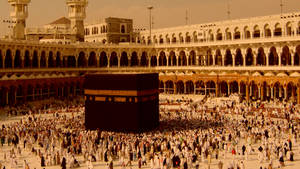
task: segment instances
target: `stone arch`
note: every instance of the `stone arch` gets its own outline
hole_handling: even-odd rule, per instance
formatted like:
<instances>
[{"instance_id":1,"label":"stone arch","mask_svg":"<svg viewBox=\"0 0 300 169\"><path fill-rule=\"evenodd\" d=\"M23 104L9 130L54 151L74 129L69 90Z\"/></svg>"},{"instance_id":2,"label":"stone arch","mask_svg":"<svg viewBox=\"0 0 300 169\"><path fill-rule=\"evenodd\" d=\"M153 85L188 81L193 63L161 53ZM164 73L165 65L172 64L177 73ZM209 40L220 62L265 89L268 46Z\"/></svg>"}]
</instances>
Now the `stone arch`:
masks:
<instances>
[{"instance_id":1,"label":"stone arch","mask_svg":"<svg viewBox=\"0 0 300 169\"><path fill-rule=\"evenodd\" d=\"M264 33L265 37L271 37L272 35L271 30L269 24L265 24L264 29Z\"/></svg>"},{"instance_id":2,"label":"stone arch","mask_svg":"<svg viewBox=\"0 0 300 169\"><path fill-rule=\"evenodd\" d=\"M181 51L179 54L178 61L178 65L181 66L186 66L187 64L186 54L185 51Z\"/></svg>"},{"instance_id":3,"label":"stone arch","mask_svg":"<svg viewBox=\"0 0 300 169\"><path fill-rule=\"evenodd\" d=\"M248 26L245 26L244 29L244 38L246 39L250 39L251 38L251 34L250 30Z\"/></svg>"},{"instance_id":4,"label":"stone arch","mask_svg":"<svg viewBox=\"0 0 300 169\"><path fill-rule=\"evenodd\" d=\"M56 67L62 67L62 63L60 55L61 57L61 55L59 51L57 51L56 54Z\"/></svg>"},{"instance_id":5,"label":"stone arch","mask_svg":"<svg viewBox=\"0 0 300 169\"><path fill-rule=\"evenodd\" d=\"M202 81L200 80L196 82L195 85L195 89L196 93L194 94L198 94L205 95L206 91L205 90L205 83Z\"/></svg>"},{"instance_id":6,"label":"stone arch","mask_svg":"<svg viewBox=\"0 0 300 169\"><path fill-rule=\"evenodd\" d=\"M210 66L214 65L214 61L213 63L214 59L213 61L214 56L213 56L211 51L210 48L207 52L207 65Z\"/></svg>"},{"instance_id":7,"label":"stone arch","mask_svg":"<svg viewBox=\"0 0 300 169\"><path fill-rule=\"evenodd\" d=\"M48 67L51 68L55 67L54 63L53 52L51 51L49 52L48 61Z\"/></svg>"},{"instance_id":8,"label":"stone arch","mask_svg":"<svg viewBox=\"0 0 300 169\"><path fill-rule=\"evenodd\" d=\"M191 66L196 65L196 54L194 50L192 50L191 52L190 50L189 57L189 65L193 65Z\"/></svg>"},{"instance_id":9,"label":"stone arch","mask_svg":"<svg viewBox=\"0 0 300 169\"><path fill-rule=\"evenodd\" d=\"M165 39L166 43L171 43L171 40L168 34L166 34L165 37L166 41Z\"/></svg>"},{"instance_id":10,"label":"stone arch","mask_svg":"<svg viewBox=\"0 0 300 169\"><path fill-rule=\"evenodd\" d=\"M41 52L40 61L40 66L41 68L45 68L46 66L46 52L44 51Z\"/></svg>"},{"instance_id":11,"label":"stone arch","mask_svg":"<svg viewBox=\"0 0 300 169\"><path fill-rule=\"evenodd\" d=\"M277 81L274 85L273 89L274 91L273 96L275 97L273 98L282 99L284 93L282 92L284 92L283 89L282 85L280 84L281 83Z\"/></svg>"},{"instance_id":12,"label":"stone arch","mask_svg":"<svg viewBox=\"0 0 300 169\"><path fill-rule=\"evenodd\" d=\"M99 66L102 67L107 67L108 65L108 60L106 52L102 51L100 54L100 56L99 63L100 61Z\"/></svg>"},{"instance_id":13,"label":"stone arch","mask_svg":"<svg viewBox=\"0 0 300 169\"><path fill-rule=\"evenodd\" d=\"M177 65L177 61L175 52L173 51L172 50L169 54L169 60L168 58L169 64L169 66L176 66Z\"/></svg>"},{"instance_id":14,"label":"stone arch","mask_svg":"<svg viewBox=\"0 0 300 169\"><path fill-rule=\"evenodd\" d=\"M174 85L173 81L169 80L168 80L165 85L166 85L165 90L166 88L166 93L171 94L175 93L174 92Z\"/></svg>"},{"instance_id":15,"label":"stone arch","mask_svg":"<svg viewBox=\"0 0 300 169\"><path fill-rule=\"evenodd\" d=\"M261 46L258 50L257 59L256 58L257 66L265 66L266 64L266 56L264 52L264 50Z\"/></svg>"},{"instance_id":16,"label":"stone arch","mask_svg":"<svg viewBox=\"0 0 300 169\"><path fill-rule=\"evenodd\" d=\"M230 92L231 94L235 93L239 93L239 85L237 81L232 81L234 82L231 82L229 86L230 86Z\"/></svg>"},{"instance_id":17,"label":"stone arch","mask_svg":"<svg viewBox=\"0 0 300 169\"><path fill-rule=\"evenodd\" d=\"M207 91L209 95L212 94L216 94L216 83L213 81L208 81L207 83L206 81Z\"/></svg>"},{"instance_id":18,"label":"stone arch","mask_svg":"<svg viewBox=\"0 0 300 169\"><path fill-rule=\"evenodd\" d=\"M194 31L192 37L193 35L192 40L193 38L193 42L198 42L198 38L197 31Z\"/></svg>"},{"instance_id":19,"label":"stone arch","mask_svg":"<svg viewBox=\"0 0 300 169\"><path fill-rule=\"evenodd\" d=\"M88 58L88 66L91 67L97 67L97 61L96 54L93 50L91 53L90 51L90 54Z\"/></svg>"},{"instance_id":20,"label":"stone arch","mask_svg":"<svg viewBox=\"0 0 300 169\"><path fill-rule=\"evenodd\" d=\"M242 96L246 96L246 86L245 82L242 81L238 84L240 84L240 95Z\"/></svg>"},{"instance_id":21,"label":"stone arch","mask_svg":"<svg viewBox=\"0 0 300 169\"><path fill-rule=\"evenodd\" d=\"M292 98L293 101L295 99L295 95L292 94L296 93L295 90L295 86L293 82L289 82L287 86L287 100L290 100Z\"/></svg>"},{"instance_id":22,"label":"stone arch","mask_svg":"<svg viewBox=\"0 0 300 169\"><path fill-rule=\"evenodd\" d=\"M38 63L39 61L38 56L38 52L36 51L33 52L32 66L34 68L38 68Z\"/></svg>"},{"instance_id":23,"label":"stone arch","mask_svg":"<svg viewBox=\"0 0 300 169\"><path fill-rule=\"evenodd\" d=\"M225 57L224 60L225 58L224 62L225 66L232 66L233 64L233 60L231 52L228 48L226 51Z\"/></svg>"},{"instance_id":24,"label":"stone arch","mask_svg":"<svg viewBox=\"0 0 300 169\"><path fill-rule=\"evenodd\" d=\"M280 23L276 23L274 29L274 36L282 36L282 29Z\"/></svg>"},{"instance_id":25,"label":"stone arch","mask_svg":"<svg viewBox=\"0 0 300 169\"><path fill-rule=\"evenodd\" d=\"M147 57L147 53L146 52L142 52L141 61L140 65L143 66L147 66L148 64Z\"/></svg>"},{"instance_id":26,"label":"stone arch","mask_svg":"<svg viewBox=\"0 0 300 169\"><path fill-rule=\"evenodd\" d=\"M12 63L13 65L12 61L13 63L12 57L12 53L10 49L8 49L6 50L5 61L5 68L11 68L13 67Z\"/></svg>"},{"instance_id":27,"label":"stone arch","mask_svg":"<svg viewBox=\"0 0 300 169\"><path fill-rule=\"evenodd\" d=\"M208 40L210 41L214 41L215 38L213 37L215 37L212 30L209 30L208 33Z\"/></svg>"},{"instance_id":28,"label":"stone arch","mask_svg":"<svg viewBox=\"0 0 300 169\"><path fill-rule=\"evenodd\" d=\"M255 81L251 81L250 84L249 91L250 89L249 96L251 96L252 101L253 100L257 100L258 98L258 93L259 93L258 89L258 85Z\"/></svg>"},{"instance_id":29,"label":"stone arch","mask_svg":"<svg viewBox=\"0 0 300 169\"><path fill-rule=\"evenodd\" d=\"M215 59L216 57L215 61L215 65L220 66L222 66L223 65L222 60L222 56L220 51L219 48L216 52Z\"/></svg>"},{"instance_id":30,"label":"stone arch","mask_svg":"<svg viewBox=\"0 0 300 169\"><path fill-rule=\"evenodd\" d=\"M247 51L245 58L246 56L246 66L252 66L254 63L253 64L254 60L252 50L251 48L248 48Z\"/></svg>"},{"instance_id":31,"label":"stone arch","mask_svg":"<svg viewBox=\"0 0 300 169\"><path fill-rule=\"evenodd\" d=\"M185 37L185 41L186 43L190 43L191 41L191 37L189 33L190 32L186 32Z\"/></svg>"},{"instance_id":32,"label":"stone arch","mask_svg":"<svg viewBox=\"0 0 300 169\"><path fill-rule=\"evenodd\" d=\"M128 57L126 52L122 52L121 55L120 62L120 66L125 67L123 66L128 66Z\"/></svg>"},{"instance_id":33,"label":"stone arch","mask_svg":"<svg viewBox=\"0 0 300 169\"><path fill-rule=\"evenodd\" d=\"M235 66L243 66L243 57L241 51L241 49L237 48L239 49L236 49L235 64Z\"/></svg>"},{"instance_id":34,"label":"stone arch","mask_svg":"<svg viewBox=\"0 0 300 169\"><path fill-rule=\"evenodd\" d=\"M110 59L110 67L113 67L118 66L118 57L116 52L112 52L109 61Z\"/></svg>"},{"instance_id":35,"label":"stone arch","mask_svg":"<svg viewBox=\"0 0 300 169\"><path fill-rule=\"evenodd\" d=\"M77 63L78 61L78 67L86 67L87 66L87 62L86 57L84 52L80 52L79 55Z\"/></svg>"},{"instance_id":36,"label":"stone arch","mask_svg":"<svg viewBox=\"0 0 300 169\"><path fill-rule=\"evenodd\" d=\"M238 27L237 26L234 30L234 39L241 39L241 33Z\"/></svg>"},{"instance_id":37,"label":"stone arch","mask_svg":"<svg viewBox=\"0 0 300 169\"><path fill-rule=\"evenodd\" d=\"M159 43L162 44L164 43L164 40L162 35L160 35L159 38Z\"/></svg>"},{"instance_id":38,"label":"stone arch","mask_svg":"<svg viewBox=\"0 0 300 169\"><path fill-rule=\"evenodd\" d=\"M151 55L151 62L150 62L152 67L158 66L157 65L157 58L154 54L152 57Z\"/></svg>"},{"instance_id":39,"label":"stone arch","mask_svg":"<svg viewBox=\"0 0 300 169\"><path fill-rule=\"evenodd\" d=\"M14 61L14 68L21 68L22 66L22 62L20 50L16 50Z\"/></svg>"},{"instance_id":40,"label":"stone arch","mask_svg":"<svg viewBox=\"0 0 300 169\"><path fill-rule=\"evenodd\" d=\"M175 94L184 94L184 85L183 81L179 80L181 81L177 81L176 84L176 89L177 93Z\"/></svg>"},{"instance_id":41,"label":"stone arch","mask_svg":"<svg viewBox=\"0 0 300 169\"><path fill-rule=\"evenodd\" d=\"M187 81L185 84L186 88L186 92L184 93L189 94L194 94L194 85L193 81Z\"/></svg>"},{"instance_id":42,"label":"stone arch","mask_svg":"<svg viewBox=\"0 0 300 169\"><path fill-rule=\"evenodd\" d=\"M219 84L220 88L220 92L221 96L228 96L229 95L228 90L229 87L226 81L221 81Z\"/></svg>"},{"instance_id":43,"label":"stone arch","mask_svg":"<svg viewBox=\"0 0 300 169\"><path fill-rule=\"evenodd\" d=\"M161 51L159 57L159 66L167 66L167 59L164 51Z\"/></svg>"},{"instance_id":44,"label":"stone arch","mask_svg":"<svg viewBox=\"0 0 300 169\"><path fill-rule=\"evenodd\" d=\"M131 66L138 66L139 64L137 63L139 63L138 59L138 55L137 52L133 51L135 52L132 52L131 61Z\"/></svg>"},{"instance_id":45,"label":"stone arch","mask_svg":"<svg viewBox=\"0 0 300 169\"><path fill-rule=\"evenodd\" d=\"M30 68L31 67L31 63L30 54L28 50L25 51L24 60L24 67L26 68Z\"/></svg>"},{"instance_id":46,"label":"stone arch","mask_svg":"<svg viewBox=\"0 0 300 169\"><path fill-rule=\"evenodd\" d=\"M184 38L182 33L180 33L178 34L179 40L179 42L182 43L184 42Z\"/></svg>"},{"instance_id":47,"label":"stone arch","mask_svg":"<svg viewBox=\"0 0 300 169\"><path fill-rule=\"evenodd\" d=\"M67 63L68 67L70 67L75 68L76 66L76 60L75 56L68 56L67 59Z\"/></svg>"},{"instance_id":48,"label":"stone arch","mask_svg":"<svg viewBox=\"0 0 300 169\"><path fill-rule=\"evenodd\" d=\"M260 29L258 25L255 25L253 29L253 37L256 38L260 38Z\"/></svg>"},{"instance_id":49,"label":"stone arch","mask_svg":"<svg viewBox=\"0 0 300 169\"><path fill-rule=\"evenodd\" d=\"M286 23L286 35L289 36L293 35L292 24L290 21Z\"/></svg>"},{"instance_id":50,"label":"stone arch","mask_svg":"<svg viewBox=\"0 0 300 169\"><path fill-rule=\"evenodd\" d=\"M281 65L285 66L287 65L291 65L291 56L290 51L288 46L284 46L282 49L281 61Z\"/></svg>"},{"instance_id":51,"label":"stone arch","mask_svg":"<svg viewBox=\"0 0 300 169\"><path fill-rule=\"evenodd\" d=\"M218 29L216 33L216 40L219 41L223 40L223 36L221 30L222 29Z\"/></svg>"},{"instance_id":52,"label":"stone arch","mask_svg":"<svg viewBox=\"0 0 300 169\"><path fill-rule=\"evenodd\" d=\"M226 40L231 40L232 38L232 34L229 28L226 28L225 31Z\"/></svg>"},{"instance_id":53,"label":"stone arch","mask_svg":"<svg viewBox=\"0 0 300 169\"><path fill-rule=\"evenodd\" d=\"M177 41L175 34L172 34L172 43L176 43Z\"/></svg>"},{"instance_id":54,"label":"stone arch","mask_svg":"<svg viewBox=\"0 0 300 169\"><path fill-rule=\"evenodd\" d=\"M278 56L276 50L276 48L275 47L271 47L270 49L269 60L269 65L274 66L274 65L278 65Z\"/></svg>"}]
</instances>

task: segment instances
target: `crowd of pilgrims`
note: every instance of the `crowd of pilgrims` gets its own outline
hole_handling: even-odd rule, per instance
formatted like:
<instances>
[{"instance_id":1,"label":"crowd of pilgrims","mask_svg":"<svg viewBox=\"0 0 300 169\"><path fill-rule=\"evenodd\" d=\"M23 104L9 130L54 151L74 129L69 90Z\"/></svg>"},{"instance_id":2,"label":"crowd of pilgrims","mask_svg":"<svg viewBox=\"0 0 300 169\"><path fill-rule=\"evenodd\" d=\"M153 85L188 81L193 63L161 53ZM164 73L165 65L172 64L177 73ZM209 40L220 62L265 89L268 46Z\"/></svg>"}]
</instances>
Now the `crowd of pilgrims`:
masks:
<instances>
[{"instance_id":1,"label":"crowd of pilgrims","mask_svg":"<svg viewBox=\"0 0 300 169\"><path fill-rule=\"evenodd\" d=\"M143 133L118 133L102 131L86 131L84 125L84 108L82 104L70 106L68 108L46 109L39 111L30 111L19 121L0 125L0 151L2 146L9 146L11 150L0 157L0 169L6 168L10 164L11 168L17 168L20 162L19 157L25 151L30 151L31 155L39 158L41 168L48 166L59 166L63 169L81 167L90 169L97 168L94 163L101 162L111 169L117 166L123 168L131 168L135 163L137 168L146 167L153 169L172 168L208 168L231 169L247 169L245 162L254 156L259 165L257 169L269 169L283 167L287 161L294 161L294 146L298 144L300 124L297 118L298 109L293 104L285 104L282 109L262 108L256 104L237 103L233 102L220 105L211 109L202 102L196 104L191 100L183 98L171 101L167 100L164 104L181 104L186 106L176 110L160 110L160 125L156 130ZM34 169L25 159L23 165L25 169ZM46 117L40 114L51 114ZM216 165L212 166L213 160Z\"/></svg>"}]
</instances>

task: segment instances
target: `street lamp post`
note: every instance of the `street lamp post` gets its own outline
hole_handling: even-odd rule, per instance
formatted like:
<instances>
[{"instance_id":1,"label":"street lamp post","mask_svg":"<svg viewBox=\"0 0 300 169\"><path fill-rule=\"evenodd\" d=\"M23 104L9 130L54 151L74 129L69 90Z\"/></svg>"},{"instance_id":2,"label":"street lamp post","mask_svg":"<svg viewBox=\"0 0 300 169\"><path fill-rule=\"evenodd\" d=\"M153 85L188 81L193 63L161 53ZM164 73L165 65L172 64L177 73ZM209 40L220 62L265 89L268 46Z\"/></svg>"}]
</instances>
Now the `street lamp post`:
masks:
<instances>
[{"instance_id":1,"label":"street lamp post","mask_svg":"<svg viewBox=\"0 0 300 169\"><path fill-rule=\"evenodd\" d=\"M148 6L147 8L149 11L149 20L150 26L149 24L150 27L149 32L150 40L150 44L151 42L151 38L152 24L152 9L155 7L151 6Z\"/></svg>"}]
</instances>

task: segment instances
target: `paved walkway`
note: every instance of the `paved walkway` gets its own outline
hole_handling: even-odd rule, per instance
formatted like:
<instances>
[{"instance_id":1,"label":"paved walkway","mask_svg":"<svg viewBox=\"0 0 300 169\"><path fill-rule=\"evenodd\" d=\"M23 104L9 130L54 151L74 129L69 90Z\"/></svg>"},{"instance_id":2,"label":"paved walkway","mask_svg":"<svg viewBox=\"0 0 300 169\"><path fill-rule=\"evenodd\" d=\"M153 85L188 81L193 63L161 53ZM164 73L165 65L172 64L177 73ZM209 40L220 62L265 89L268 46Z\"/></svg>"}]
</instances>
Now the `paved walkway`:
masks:
<instances>
[{"instance_id":1,"label":"paved walkway","mask_svg":"<svg viewBox=\"0 0 300 169\"><path fill-rule=\"evenodd\" d=\"M59 166L54 166L40 167L40 158L29 151L22 149L21 155L17 155L17 168L19 169L24 168L23 161L25 160L29 163L30 169L55 169L62 168ZM261 165L264 169L270 163L268 162L259 163L257 159L258 154L254 153L247 158L249 159L244 161L245 165L245 169L259 169ZM298 143L294 144L295 161L293 162L285 161L286 167L285 165L284 169L300 169L300 140L297 140ZM7 167L5 169L11 169L11 160L8 156L9 152L12 147L5 144L2 148L0 145L0 162ZM220 158L219 160L213 159L211 164L210 169L218 169L218 163L220 159L224 164L223 169L226 169L227 164L232 162L234 158L228 151L226 154L226 160L224 158L222 150L219 154ZM19 116L20 117L12 117L4 121L0 119L0 125L15 122L21 119L23 117ZM109 167L103 162L93 162L94 169L103 169ZM86 163L84 161L82 156L76 156L76 159L79 161L80 165L79 169L87 169ZM200 163L200 169L208 169L207 159L206 161ZM122 168L118 161L114 161L114 168ZM278 161L273 160L273 168L277 168L279 165ZM242 160L246 158L242 156L236 156L234 161ZM136 160L131 167L125 167L128 168L138 168ZM42 115L43 118L51 118L53 114ZM242 145L245 141L241 139L238 145ZM257 150L259 144L256 144L252 147ZM150 168L150 165L141 168ZM4 157L6 153L6 161ZM39 147L36 144L35 147ZM194 168L196 167L191 167Z\"/></svg>"}]
</instances>

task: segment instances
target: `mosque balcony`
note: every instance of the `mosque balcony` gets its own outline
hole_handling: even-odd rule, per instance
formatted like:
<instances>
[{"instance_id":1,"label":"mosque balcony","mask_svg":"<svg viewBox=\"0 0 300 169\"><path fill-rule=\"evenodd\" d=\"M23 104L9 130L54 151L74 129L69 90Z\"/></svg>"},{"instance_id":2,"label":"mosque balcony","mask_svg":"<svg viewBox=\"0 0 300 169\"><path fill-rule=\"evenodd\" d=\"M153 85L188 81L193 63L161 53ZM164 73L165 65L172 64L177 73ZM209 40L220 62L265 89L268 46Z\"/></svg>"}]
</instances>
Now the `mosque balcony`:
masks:
<instances>
[{"instance_id":1,"label":"mosque balcony","mask_svg":"<svg viewBox=\"0 0 300 169\"><path fill-rule=\"evenodd\" d=\"M295 42L299 42L300 40L300 34L296 34L298 35L286 36L282 36L264 37L256 38L242 39L222 40L211 41L195 42L186 42L166 43L158 43L154 44L155 47L164 48L172 47L173 48L192 47L201 47L214 46L218 46L229 45L227 46L236 45L255 44L262 45L260 44L274 43L278 43Z\"/></svg>"},{"instance_id":2,"label":"mosque balcony","mask_svg":"<svg viewBox=\"0 0 300 169\"><path fill-rule=\"evenodd\" d=\"M8 68L4 69L0 69L0 74L11 73L53 73L60 72L79 73L84 72L82 73L89 72L91 73L96 72L174 72L178 71L179 72L199 72L203 71L220 72L226 72L230 71L231 72L300 72L300 66L172 66L140 67L120 67L114 66L116 67L104 67L82 68L18 68L14 69Z\"/></svg>"}]
</instances>

